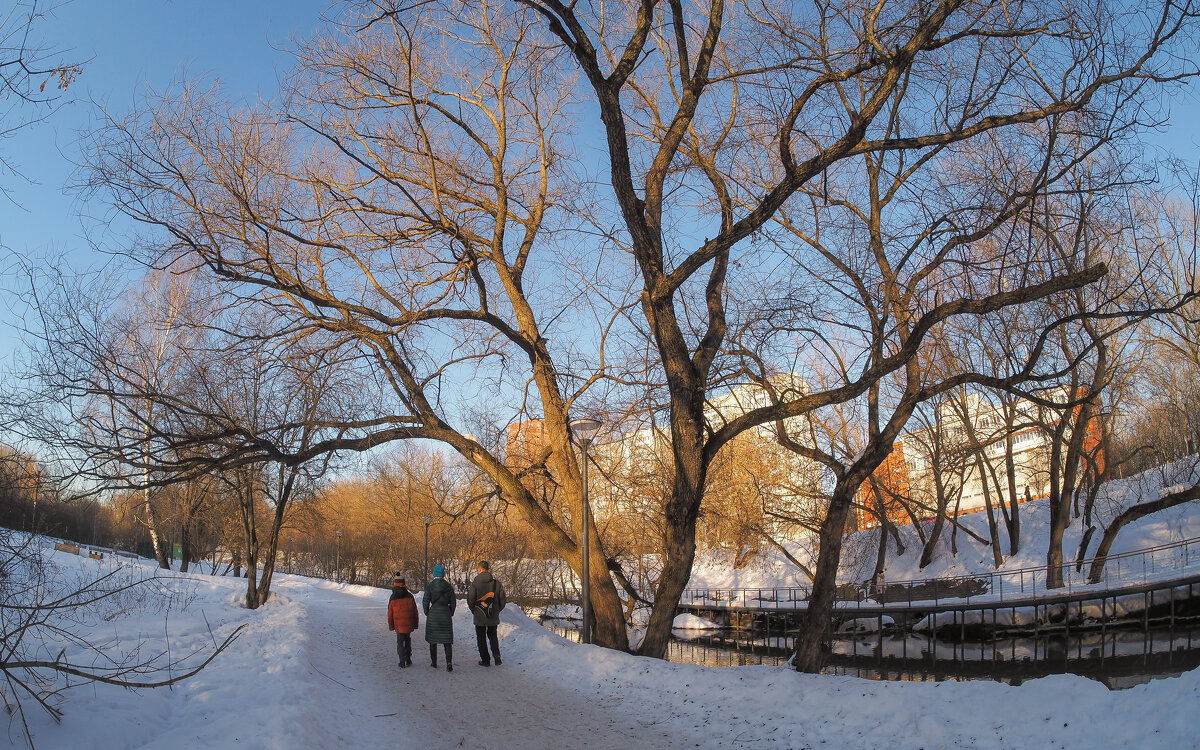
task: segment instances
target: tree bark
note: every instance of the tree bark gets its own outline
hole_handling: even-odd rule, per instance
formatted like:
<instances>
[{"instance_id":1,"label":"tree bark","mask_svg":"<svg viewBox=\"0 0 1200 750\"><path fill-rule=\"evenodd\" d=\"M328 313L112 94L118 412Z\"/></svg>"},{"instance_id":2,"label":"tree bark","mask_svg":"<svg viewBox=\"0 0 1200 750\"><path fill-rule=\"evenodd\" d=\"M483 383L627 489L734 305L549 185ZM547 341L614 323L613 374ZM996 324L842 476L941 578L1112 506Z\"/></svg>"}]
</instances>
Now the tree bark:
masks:
<instances>
[{"instance_id":1,"label":"tree bark","mask_svg":"<svg viewBox=\"0 0 1200 750\"><path fill-rule=\"evenodd\" d=\"M143 492L143 500L142 504L146 519L146 526L151 539L152 545L156 560L160 568L169 570L171 566L167 557L165 546L159 531L159 522L151 500L151 491L149 485L148 477Z\"/></svg>"},{"instance_id":2,"label":"tree bark","mask_svg":"<svg viewBox=\"0 0 1200 750\"><path fill-rule=\"evenodd\" d=\"M820 549L814 576L812 592L801 630L797 636L793 658L793 666L797 671L815 673L824 668L828 651L828 635L836 592L836 583L845 531L845 527L857 488L850 489L847 483L841 480L836 487L831 498L828 512L819 532Z\"/></svg>"}]
</instances>

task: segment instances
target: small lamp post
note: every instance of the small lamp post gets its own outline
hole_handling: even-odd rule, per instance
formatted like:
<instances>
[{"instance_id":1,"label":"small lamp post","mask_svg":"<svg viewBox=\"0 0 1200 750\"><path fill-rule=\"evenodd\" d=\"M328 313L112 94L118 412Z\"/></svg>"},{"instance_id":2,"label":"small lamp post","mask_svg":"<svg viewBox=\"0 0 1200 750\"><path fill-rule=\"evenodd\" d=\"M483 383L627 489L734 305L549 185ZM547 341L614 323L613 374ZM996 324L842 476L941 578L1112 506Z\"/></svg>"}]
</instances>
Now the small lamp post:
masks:
<instances>
[{"instance_id":1,"label":"small lamp post","mask_svg":"<svg viewBox=\"0 0 1200 750\"><path fill-rule=\"evenodd\" d=\"M428 585L428 560L429 538L429 527L433 518L427 515L422 517L425 528L425 541L424 558L423 581L423 586L422 591Z\"/></svg>"},{"instance_id":2,"label":"small lamp post","mask_svg":"<svg viewBox=\"0 0 1200 750\"><path fill-rule=\"evenodd\" d=\"M570 421L571 438L580 446L582 457L582 501L581 546L582 557L581 566L582 599L583 619L581 635L581 643L591 644L590 567L589 563L590 551L588 460L588 452L594 436L601 426L601 421L594 419L584 418Z\"/></svg>"},{"instance_id":3,"label":"small lamp post","mask_svg":"<svg viewBox=\"0 0 1200 750\"><path fill-rule=\"evenodd\" d=\"M336 533L337 541L335 563L335 580L341 580L340 573L340 550L343 533L343 531L339 530Z\"/></svg>"}]
</instances>

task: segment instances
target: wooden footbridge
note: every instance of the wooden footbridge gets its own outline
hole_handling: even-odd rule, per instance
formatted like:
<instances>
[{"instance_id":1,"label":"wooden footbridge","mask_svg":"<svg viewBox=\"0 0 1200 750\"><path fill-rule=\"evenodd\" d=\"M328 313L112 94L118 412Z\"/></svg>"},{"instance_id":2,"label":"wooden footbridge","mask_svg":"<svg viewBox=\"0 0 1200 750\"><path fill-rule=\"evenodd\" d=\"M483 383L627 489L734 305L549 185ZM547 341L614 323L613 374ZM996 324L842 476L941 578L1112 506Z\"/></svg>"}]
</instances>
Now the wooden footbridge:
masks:
<instances>
[{"instance_id":1,"label":"wooden footbridge","mask_svg":"<svg viewBox=\"0 0 1200 750\"><path fill-rule=\"evenodd\" d=\"M924 629L969 636L969 631L1043 632L1048 629L1103 628L1119 622L1149 625L1151 620L1173 623L1176 618L1200 618L1200 537L1108 557L1104 578L1093 584L1084 577L1091 561L1064 566L1062 588L1046 587L1046 566L967 576L894 582L884 585L839 585L831 627L844 629L856 621L868 629L872 619L880 630L890 625L906 629L923 621ZM695 588L684 590L678 609L732 627L794 627L807 613L811 587L773 588Z\"/></svg>"}]
</instances>

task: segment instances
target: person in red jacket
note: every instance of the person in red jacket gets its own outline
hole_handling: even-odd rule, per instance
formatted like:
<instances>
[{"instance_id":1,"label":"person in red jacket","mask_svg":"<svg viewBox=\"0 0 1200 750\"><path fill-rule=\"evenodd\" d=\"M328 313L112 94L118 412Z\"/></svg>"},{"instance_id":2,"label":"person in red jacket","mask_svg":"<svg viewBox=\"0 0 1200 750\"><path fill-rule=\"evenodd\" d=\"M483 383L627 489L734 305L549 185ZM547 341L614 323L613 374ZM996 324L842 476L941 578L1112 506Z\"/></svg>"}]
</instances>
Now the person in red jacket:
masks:
<instances>
[{"instance_id":1,"label":"person in red jacket","mask_svg":"<svg viewBox=\"0 0 1200 750\"><path fill-rule=\"evenodd\" d=\"M407 589L405 578L398 573L394 576L393 589L388 606L388 629L397 633L397 650L400 668L412 666L411 633L419 627L419 616L414 597Z\"/></svg>"}]
</instances>

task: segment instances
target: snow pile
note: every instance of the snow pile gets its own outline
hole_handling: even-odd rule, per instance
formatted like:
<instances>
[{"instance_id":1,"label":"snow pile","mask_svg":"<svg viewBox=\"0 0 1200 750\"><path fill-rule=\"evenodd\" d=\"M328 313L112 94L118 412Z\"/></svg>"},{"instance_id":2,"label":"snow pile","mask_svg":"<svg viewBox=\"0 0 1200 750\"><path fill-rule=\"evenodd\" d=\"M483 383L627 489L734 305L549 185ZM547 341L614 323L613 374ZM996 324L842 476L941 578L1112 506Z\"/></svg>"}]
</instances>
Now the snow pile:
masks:
<instances>
[{"instance_id":1,"label":"snow pile","mask_svg":"<svg viewBox=\"0 0 1200 750\"><path fill-rule=\"evenodd\" d=\"M911 629L918 632L932 632L944 629L981 626L986 627L1015 628L1033 627L1038 621L1037 614L1033 608L1013 608L982 611L977 609L960 612L941 612L929 614L913 625Z\"/></svg>"},{"instance_id":2,"label":"snow pile","mask_svg":"<svg viewBox=\"0 0 1200 750\"><path fill-rule=\"evenodd\" d=\"M847 620L839 626L837 632L844 635L874 633L896 627L894 619L887 614L879 617L869 618L858 618Z\"/></svg>"},{"instance_id":3,"label":"snow pile","mask_svg":"<svg viewBox=\"0 0 1200 750\"><path fill-rule=\"evenodd\" d=\"M674 630L693 631L700 631L719 630L721 626L693 614L684 613L677 616L673 621L672 626Z\"/></svg>"}]
</instances>

